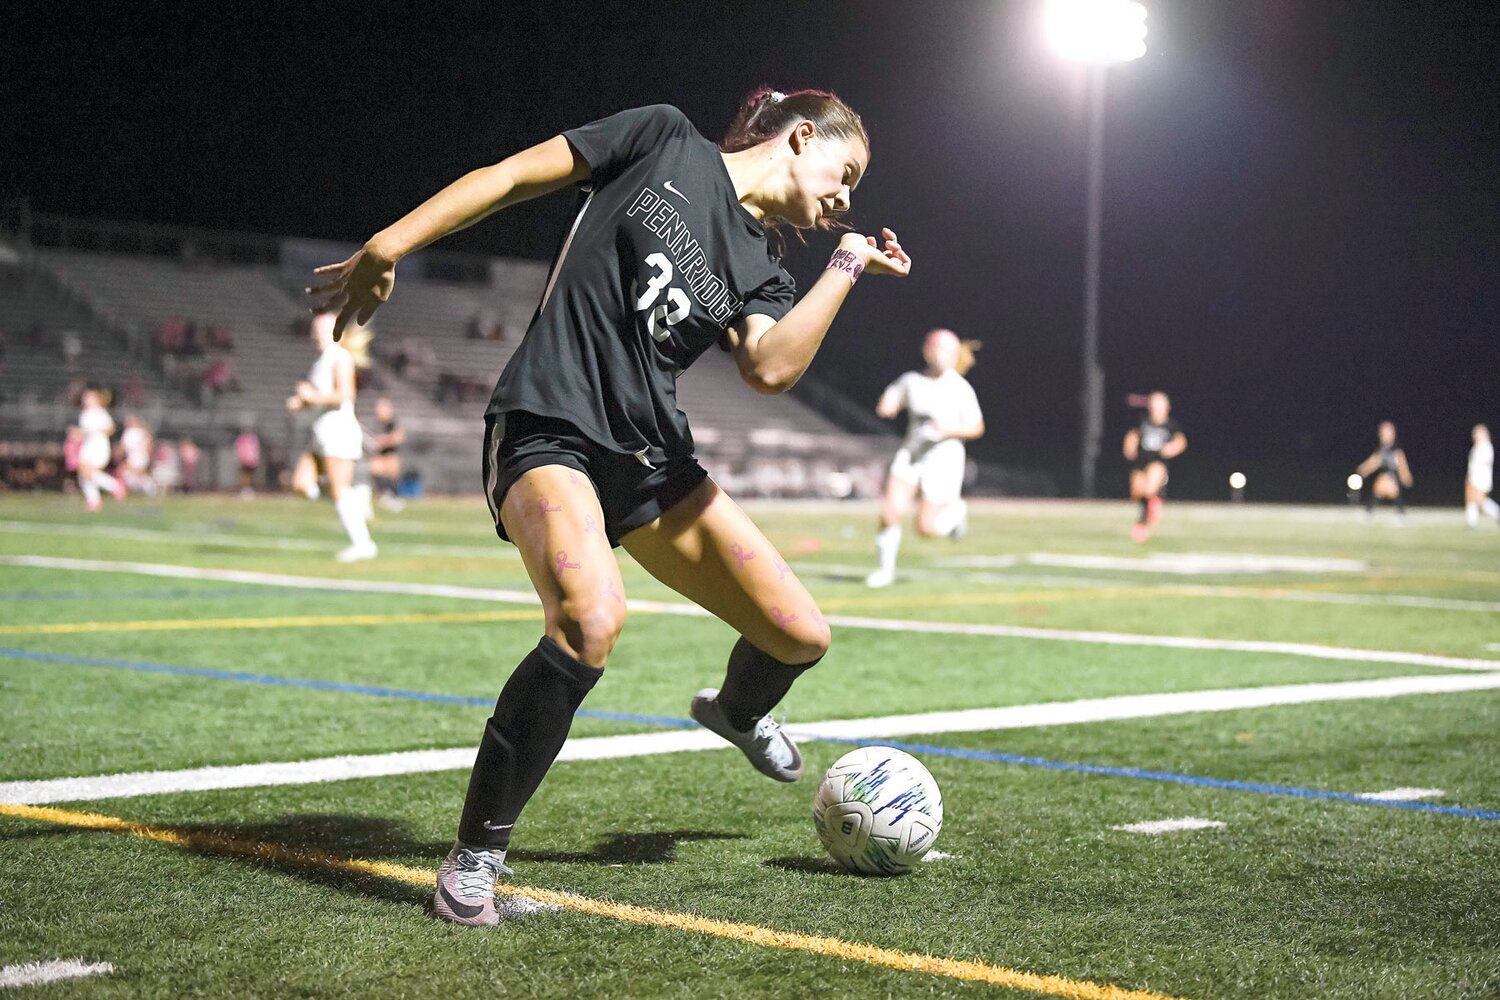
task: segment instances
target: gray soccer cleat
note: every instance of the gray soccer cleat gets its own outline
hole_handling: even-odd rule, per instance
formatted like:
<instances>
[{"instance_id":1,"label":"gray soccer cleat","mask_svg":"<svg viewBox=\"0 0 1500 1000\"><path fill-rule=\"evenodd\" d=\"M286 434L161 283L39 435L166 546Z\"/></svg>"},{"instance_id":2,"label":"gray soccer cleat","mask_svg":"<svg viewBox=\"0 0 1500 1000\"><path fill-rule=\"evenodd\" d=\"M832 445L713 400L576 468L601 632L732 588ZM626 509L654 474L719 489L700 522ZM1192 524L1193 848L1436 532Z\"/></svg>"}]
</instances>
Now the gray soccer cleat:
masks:
<instances>
[{"instance_id":1,"label":"gray soccer cleat","mask_svg":"<svg viewBox=\"0 0 1500 1000\"><path fill-rule=\"evenodd\" d=\"M718 701L719 690L710 688L699 691L692 700L690 714L695 721L739 748L757 770L769 777L782 782L796 782L802 777L802 758L795 744L769 714L759 719L751 730L743 732L734 729L725 715Z\"/></svg>"},{"instance_id":2,"label":"gray soccer cleat","mask_svg":"<svg viewBox=\"0 0 1500 1000\"><path fill-rule=\"evenodd\" d=\"M433 907L435 915L444 920L468 926L488 926L498 924L499 918L494 903L494 888L499 875L512 875L512 870L504 866L504 851L474 850L455 844L438 871Z\"/></svg>"}]
</instances>

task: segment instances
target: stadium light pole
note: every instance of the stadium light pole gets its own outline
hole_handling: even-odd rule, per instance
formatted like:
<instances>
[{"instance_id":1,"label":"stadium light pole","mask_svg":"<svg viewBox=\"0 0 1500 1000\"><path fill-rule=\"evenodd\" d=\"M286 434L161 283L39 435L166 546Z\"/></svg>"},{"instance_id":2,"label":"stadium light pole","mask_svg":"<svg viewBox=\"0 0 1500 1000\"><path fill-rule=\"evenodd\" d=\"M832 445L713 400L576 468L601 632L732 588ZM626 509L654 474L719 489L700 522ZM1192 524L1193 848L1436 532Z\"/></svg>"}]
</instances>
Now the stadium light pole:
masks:
<instances>
[{"instance_id":1,"label":"stadium light pole","mask_svg":"<svg viewBox=\"0 0 1500 1000\"><path fill-rule=\"evenodd\" d=\"M1080 496L1093 497L1096 467L1102 438L1104 374L1098 359L1100 266L1102 243L1104 110L1107 68L1113 64L1135 60L1145 55L1146 8L1134 0L1046 0L1044 27L1050 44L1061 57L1087 65L1089 72L1088 98L1089 110L1085 268L1085 314L1082 354Z\"/></svg>"}]
</instances>

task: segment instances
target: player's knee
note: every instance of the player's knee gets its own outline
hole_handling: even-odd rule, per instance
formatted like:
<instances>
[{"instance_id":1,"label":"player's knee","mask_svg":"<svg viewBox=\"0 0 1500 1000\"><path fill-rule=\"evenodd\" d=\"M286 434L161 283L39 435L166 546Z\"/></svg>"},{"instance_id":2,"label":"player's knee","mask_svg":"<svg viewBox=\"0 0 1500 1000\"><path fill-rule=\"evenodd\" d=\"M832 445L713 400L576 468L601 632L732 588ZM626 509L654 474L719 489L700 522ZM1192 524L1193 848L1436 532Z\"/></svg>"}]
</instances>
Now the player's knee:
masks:
<instances>
[{"instance_id":1,"label":"player's knee","mask_svg":"<svg viewBox=\"0 0 1500 1000\"><path fill-rule=\"evenodd\" d=\"M626 614L623 602L606 598L571 598L563 601L552 618L553 624L562 634L574 655L588 664L602 667L624 627Z\"/></svg>"},{"instance_id":2,"label":"player's knee","mask_svg":"<svg viewBox=\"0 0 1500 1000\"><path fill-rule=\"evenodd\" d=\"M785 626L786 647L778 652L777 659L790 664L805 664L821 659L828 651L831 641L831 631L826 621L820 616L798 621Z\"/></svg>"}]
</instances>

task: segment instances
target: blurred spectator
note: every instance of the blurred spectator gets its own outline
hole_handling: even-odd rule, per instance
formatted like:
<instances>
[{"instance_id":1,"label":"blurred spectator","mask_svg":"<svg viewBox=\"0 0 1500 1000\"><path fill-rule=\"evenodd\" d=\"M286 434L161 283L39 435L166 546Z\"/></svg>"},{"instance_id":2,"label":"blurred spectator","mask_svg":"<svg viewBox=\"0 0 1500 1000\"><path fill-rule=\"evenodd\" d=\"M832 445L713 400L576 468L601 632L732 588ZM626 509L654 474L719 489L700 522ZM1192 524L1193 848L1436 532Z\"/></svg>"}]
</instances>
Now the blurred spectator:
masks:
<instances>
[{"instance_id":1,"label":"blurred spectator","mask_svg":"<svg viewBox=\"0 0 1500 1000\"><path fill-rule=\"evenodd\" d=\"M122 404L127 407L138 408L145 406L147 402L146 386L144 381L139 374L132 373L123 388L121 396Z\"/></svg>"},{"instance_id":2,"label":"blurred spectator","mask_svg":"<svg viewBox=\"0 0 1500 1000\"><path fill-rule=\"evenodd\" d=\"M479 339L499 341L503 340L505 331L503 323L498 315L494 310L487 308L481 308L471 317L466 326L465 332L468 339Z\"/></svg>"},{"instance_id":3,"label":"blurred spectator","mask_svg":"<svg viewBox=\"0 0 1500 1000\"><path fill-rule=\"evenodd\" d=\"M216 400L227 392L239 392L243 389L234 373L232 363L226 355L218 355L205 371L203 377L203 397Z\"/></svg>"},{"instance_id":4,"label":"blurred spectator","mask_svg":"<svg viewBox=\"0 0 1500 1000\"><path fill-rule=\"evenodd\" d=\"M169 439L160 439L153 456L152 475L161 494L168 494L181 485L181 469L179 452Z\"/></svg>"},{"instance_id":5,"label":"blurred spectator","mask_svg":"<svg viewBox=\"0 0 1500 1000\"><path fill-rule=\"evenodd\" d=\"M212 350L228 352L233 351L234 345L233 337L226 326L219 324L214 324L207 327L206 339L207 347Z\"/></svg>"},{"instance_id":6,"label":"blurred spectator","mask_svg":"<svg viewBox=\"0 0 1500 1000\"><path fill-rule=\"evenodd\" d=\"M65 365L70 369L75 367L83 351L83 343L79 334L75 331L70 329L60 333L59 344L61 357Z\"/></svg>"},{"instance_id":7,"label":"blurred spectator","mask_svg":"<svg viewBox=\"0 0 1500 1000\"><path fill-rule=\"evenodd\" d=\"M32 354L41 353L46 350L49 337L46 328L42 322L38 321L32 323L28 330L27 339L28 349Z\"/></svg>"},{"instance_id":8,"label":"blurred spectator","mask_svg":"<svg viewBox=\"0 0 1500 1000\"><path fill-rule=\"evenodd\" d=\"M245 427L235 439L234 447L239 469L239 483L241 499L253 498L256 478L261 462L261 442L253 428Z\"/></svg>"},{"instance_id":9,"label":"blurred spectator","mask_svg":"<svg viewBox=\"0 0 1500 1000\"><path fill-rule=\"evenodd\" d=\"M67 428L63 449L64 467L70 479L76 476L78 469L80 452L84 436L82 428L76 425L72 425Z\"/></svg>"},{"instance_id":10,"label":"blurred spectator","mask_svg":"<svg viewBox=\"0 0 1500 1000\"><path fill-rule=\"evenodd\" d=\"M183 493L190 493L196 486L197 472L201 457L201 451L191 438L183 438L179 444L178 455L180 467L180 483Z\"/></svg>"}]
</instances>

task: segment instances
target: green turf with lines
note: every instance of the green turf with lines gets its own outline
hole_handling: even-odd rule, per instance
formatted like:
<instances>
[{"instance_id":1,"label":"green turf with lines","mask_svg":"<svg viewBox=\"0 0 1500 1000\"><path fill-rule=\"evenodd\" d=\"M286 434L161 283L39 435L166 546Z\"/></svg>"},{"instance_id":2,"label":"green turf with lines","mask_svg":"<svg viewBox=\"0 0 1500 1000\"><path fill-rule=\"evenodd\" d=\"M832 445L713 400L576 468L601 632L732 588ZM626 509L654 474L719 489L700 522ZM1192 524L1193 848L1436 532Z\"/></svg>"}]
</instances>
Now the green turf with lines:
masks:
<instances>
[{"instance_id":1,"label":"green turf with lines","mask_svg":"<svg viewBox=\"0 0 1500 1000\"><path fill-rule=\"evenodd\" d=\"M614 900L1191 998L1495 997L1500 985L1500 822L928 755L949 810L939 849L957 856L892 881L829 872L808 818L812 786L773 786L729 751L560 764L524 816L512 855L520 882ZM114 975L28 990L56 996L436 996L471 997L1020 996L1011 990L568 913L537 916L490 933L448 928L425 915L425 893L408 885L200 854L131 838L0 817L0 965L62 957L113 962ZM873 526L869 508L751 506L752 513L833 615L1281 641L1500 660L1500 614L1477 603L1466 610L1274 600L1276 590L1500 602L1500 531L1465 532L1459 513L1418 512L1404 528L1360 524L1344 510L1175 505L1147 548L1130 543L1125 505L1006 504L976 509L966 542L911 540L902 561L921 577L872 593L853 581L851 569L868 563ZM525 610L524 606L421 596L285 590L237 583L0 566L5 649L350 683L487 699L537 635L538 621L36 635L14 627L86 622ZM0 781L472 745L488 709L0 657ZM904 738L949 747L1346 792L1413 786L1446 789L1445 804L1500 810L1500 690ZM1454 673L1372 661L837 628L830 657L800 683L781 711L798 722L1125 695ZM379 562L341 567L328 557L341 543L328 506L284 500L191 499L111 505L93 519L61 498L0 497L0 553L251 570L313 577L524 589L520 562L489 534L482 502L433 500L378 522ZM104 800L75 809L433 868L450 840L467 775L453 771L346 782ZM682 717L693 689L716 681L732 634L713 620L643 613L632 618L589 709ZM1030 553L1140 557L1150 553L1227 553L1367 560L1367 571L1190 576L1034 565L958 569L950 560ZM1185 815L1215 820L1225 827L1150 837L1111 830L1116 825ZM580 718L575 735L600 736L648 730L641 724ZM677 600L624 559L631 597ZM808 770L824 769L844 748L810 743Z\"/></svg>"}]
</instances>

